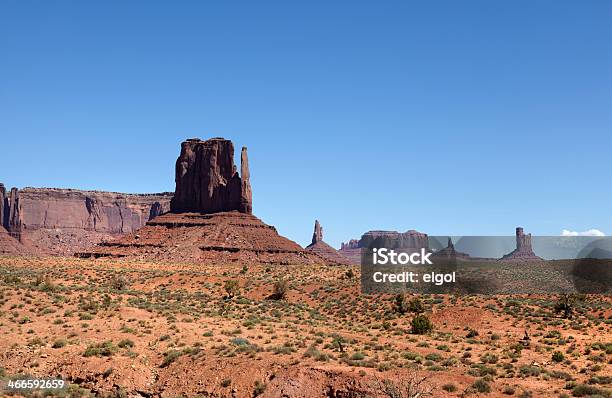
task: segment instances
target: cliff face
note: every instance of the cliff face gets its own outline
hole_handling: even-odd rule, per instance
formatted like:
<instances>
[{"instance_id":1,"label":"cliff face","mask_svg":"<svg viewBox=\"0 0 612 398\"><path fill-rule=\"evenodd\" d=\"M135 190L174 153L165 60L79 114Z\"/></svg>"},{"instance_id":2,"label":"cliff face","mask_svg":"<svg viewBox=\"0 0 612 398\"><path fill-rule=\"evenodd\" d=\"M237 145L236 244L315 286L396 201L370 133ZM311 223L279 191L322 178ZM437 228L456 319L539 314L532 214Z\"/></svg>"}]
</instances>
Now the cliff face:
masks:
<instances>
[{"instance_id":1,"label":"cliff face","mask_svg":"<svg viewBox=\"0 0 612 398\"><path fill-rule=\"evenodd\" d=\"M175 173L176 190L171 203L171 211L175 213L188 212L211 213L233 211L237 211L248 214L252 214L252 199L247 152L246 148L242 148L241 155L241 176L237 173L237 168L234 162L234 147L232 141L221 138L214 138L205 141L195 138L184 141L181 145L181 152L176 162Z\"/></svg>"},{"instance_id":2,"label":"cliff face","mask_svg":"<svg viewBox=\"0 0 612 398\"><path fill-rule=\"evenodd\" d=\"M33 246L43 252L54 254L68 254L79 249L90 246L114 235L132 232L142 227L149 220L169 210L172 193L150 194L129 194L95 191L84 191L71 189L37 188L11 189L9 195L0 186L0 200L4 196L3 204L0 208L3 218L2 225L12 237L29 246Z\"/></svg>"},{"instance_id":3,"label":"cliff face","mask_svg":"<svg viewBox=\"0 0 612 398\"><path fill-rule=\"evenodd\" d=\"M51 229L80 229L91 231L113 233L124 233L131 232L143 226L151 217L169 209L169 204L172 194L148 194L144 195L65 189L26 188L18 191L18 203L15 209L11 203L11 214L16 214L9 224L10 228L14 228L19 224L22 231L44 228Z\"/></svg>"}]
</instances>

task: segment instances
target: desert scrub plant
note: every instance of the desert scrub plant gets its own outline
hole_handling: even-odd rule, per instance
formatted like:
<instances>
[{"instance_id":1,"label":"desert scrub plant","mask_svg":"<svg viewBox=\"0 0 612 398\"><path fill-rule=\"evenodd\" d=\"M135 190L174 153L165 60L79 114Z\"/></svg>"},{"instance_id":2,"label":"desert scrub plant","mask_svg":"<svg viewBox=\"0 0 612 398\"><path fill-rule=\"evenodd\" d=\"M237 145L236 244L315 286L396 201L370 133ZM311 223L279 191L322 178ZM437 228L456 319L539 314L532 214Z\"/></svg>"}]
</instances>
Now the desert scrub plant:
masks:
<instances>
[{"instance_id":1,"label":"desert scrub plant","mask_svg":"<svg viewBox=\"0 0 612 398\"><path fill-rule=\"evenodd\" d=\"M571 319L579 303L585 300L586 295L580 294L561 294L555 304L553 308L555 313L562 313L563 319Z\"/></svg>"},{"instance_id":2,"label":"desert scrub plant","mask_svg":"<svg viewBox=\"0 0 612 398\"><path fill-rule=\"evenodd\" d=\"M224 283L224 289L226 293L226 298L230 299L240 294L239 280L226 280Z\"/></svg>"},{"instance_id":3,"label":"desert scrub plant","mask_svg":"<svg viewBox=\"0 0 612 398\"><path fill-rule=\"evenodd\" d=\"M394 311L401 314L405 314L408 310L408 302L404 293L400 293L396 295L395 294L394 303Z\"/></svg>"},{"instance_id":4,"label":"desert scrub plant","mask_svg":"<svg viewBox=\"0 0 612 398\"><path fill-rule=\"evenodd\" d=\"M160 366L162 368L168 367L171 364L176 361L179 357L183 355L183 351L175 350L170 350L164 353L164 358Z\"/></svg>"},{"instance_id":5,"label":"desert scrub plant","mask_svg":"<svg viewBox=\"0 0 612 398\"><path fill-rule=\"evenodd\" d=\"M118 347L121 348L131 348L135 346L135 344L132 340L128 339L123 339L118 343Z\"/></svg>"},{"instance_id":6,"label":"desert scrub plant","mask_svg":"<svg viewBox=\"0 0 612 398\"><path fill-rule=\"evenodd\" d=\"M414 334L427 334L433 331L434 326L430 319L424 314L418 314L412 319L411 324L411 332Z\"/></svg>"},{"instance_id":7,"label":"desert scrub plant","mask_svg":"<svg viewBox=\"0 0 612 398\"><path fill-rule=\"evenodd\" d=\"M287 293L289 289L289 285L287 281L287 280L280 278L274 282L272 295L270 297L275 300L282 300L286 298Z\"/></svg>"},{"instance_id":8,"label":"desert scrub plant","mask_svg":"<svg viewBox=\"0 0 612 398\"><path fill-rule=\"evenodd\" d=\"M375 381L372 386L375 390L382 392L386 397L393 398L424 398L434 396L434 388L428 381L428 376L421 376L415 372L409 375L408 377L398 381L394 381L387 379L380 381Z\"/></svg>"},{"instance_id":9,"label":"desert scrub plant","mask_svg":"<svg viewBox=\"0 0 612 398\"><path fill-rule=\"evenodd\" d=\"M121 291L125 290L128 286L128 282L127 281L124 277L115 275L111 278L110 283L110 287L114 290Z\"/></svg>"},{"instance_id":10,"label":"desert scrub plant","mask_svg":"<svg viewBox=\"0 0 612 398\"><path fill-rule=\"evenodd\" d=\"M490 393L491 391L491 387L489 383L486 380L482 379L478 379L472 384L472 388L479 393Z\"/></svg>"},{"instance_id":11,"label":"desert scrub plant","mask_svg":"<svg viewBox=\"0 0 612 398\"><path fill-rule=\"evenodd\" d=\"M262 381L257 380L255 383L255 384L253 392L253 396L256 397L262 394L266 389L266 384L261 382Z\"/></svg>"},{"instance_id":12,"label":"desert scrub plant","mask_svg":"<svg viewBox=\"0 0 612 398\"><path fill-rule=\"evenodd\" d=\"M444 384L442 387L443 390L449 392L455 392L457 391L457 387L452 383L446 383L448 384Z\"/></svg>"},{"instance_id":13,"label":"desert scrub plant","mask_svg":"<svg viewBox=\"0 0 612 398\"><path fill-rule=\"evenodd\" d=\"M593 396L608 398L612 397L612 392L609 390L601 389L597 387L585 384L578 384L572 388L572 395L575 397L595 397Z\"/></svg>"},{"instance_id":14,"label":"desert scrub plant","mask_svg":"<svg viewBox=\"0 0 612 398\"><path fill-rule=\"evenodd\" d=\"M57 349L65 347L67 344L68 343L66 339L58 339L52 344L52 348L53 348Z\"/></svg>"},{"instance_id":15,"label":"desert scrub plant","mask_svg":"<svg viewBox=\"0 0 612 398\"><path fill-rule=\"evenodd\" d=\"M117 352L118 348L113 343L110 339L101 343L89 345L84 352L82 356L89 357L94 356L105 357L109 357L113 355Z\"/></svg>"},{"instance_id":16,"label":"desert scrub plant","mask_svg":"<svg viewBox=\"0 0 612 398\"><path fill-rule=\"evenodd\" d=\"M552 359L553 361L558 363L562 362L565 358L564 354L563 353L559 351L555 351L552 355Z\"/></svg>"}]
</instances>

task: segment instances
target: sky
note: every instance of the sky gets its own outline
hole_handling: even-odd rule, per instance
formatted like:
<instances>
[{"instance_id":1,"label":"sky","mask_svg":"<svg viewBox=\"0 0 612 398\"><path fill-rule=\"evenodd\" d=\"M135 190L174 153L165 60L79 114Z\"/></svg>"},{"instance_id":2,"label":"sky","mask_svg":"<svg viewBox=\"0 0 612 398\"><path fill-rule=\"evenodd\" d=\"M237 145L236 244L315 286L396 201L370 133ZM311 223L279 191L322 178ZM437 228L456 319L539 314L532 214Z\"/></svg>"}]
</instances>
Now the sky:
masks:
<instances>
[{"instance_id":1,"label":"sky","mask_svg":"<svg viewBox=\"0 0 612 398\"><path fill-rule=\"evenodd\" d=\"M304 245L310 242L315 218L321 221L326 242L336 246L369 230L417 230L433 235L512 235L517 225L538 236L595 230L612 235L612 45L612 3L607 0L582 2L558 0L474 1L311 1L305 2L107 1L103 2L0 0L0 181L8 186L63 187L142 193L174 190L174 165L183 139L221 136L232 140L237 148L248 146L255 214L284 235Z\"/></svg>"}]
</instances>

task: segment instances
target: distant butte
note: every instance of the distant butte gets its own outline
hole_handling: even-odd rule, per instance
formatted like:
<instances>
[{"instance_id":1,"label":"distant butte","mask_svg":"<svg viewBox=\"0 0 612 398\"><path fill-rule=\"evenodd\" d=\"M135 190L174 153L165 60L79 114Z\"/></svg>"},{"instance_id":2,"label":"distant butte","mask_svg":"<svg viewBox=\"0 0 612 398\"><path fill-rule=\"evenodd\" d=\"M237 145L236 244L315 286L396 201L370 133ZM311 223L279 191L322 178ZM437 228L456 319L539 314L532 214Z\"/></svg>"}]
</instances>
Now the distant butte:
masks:
<instances>
[{"instance_id":1,"label":"distant butte","mask_svg":"<svg viewBox=\"0 0 612 398\"><path fill-rule=\"evenodd\" d=\"M532 249L532 245L531 234L525 234L522 227L517 227L515 232L516 238L516 249L509 253L503 256L500 260L504 261L507 260L532 261L542 260L542 258L536 256Z\"/></svg>"}]
</instances>

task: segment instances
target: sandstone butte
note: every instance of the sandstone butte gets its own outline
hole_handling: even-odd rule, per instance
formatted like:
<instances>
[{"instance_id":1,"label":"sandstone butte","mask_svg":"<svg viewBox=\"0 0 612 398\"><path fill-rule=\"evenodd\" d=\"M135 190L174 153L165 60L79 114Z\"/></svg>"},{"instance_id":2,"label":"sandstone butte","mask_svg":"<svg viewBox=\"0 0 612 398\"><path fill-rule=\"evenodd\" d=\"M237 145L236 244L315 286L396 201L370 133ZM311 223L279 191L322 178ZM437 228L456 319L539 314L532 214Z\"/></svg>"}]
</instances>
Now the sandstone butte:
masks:
<instances>
[{"instance_id":1,"label":"sandstone butte","mask_svg":"<svg viewBox=\"0 0 612 398\"><path fill-rule=\"evenodd\" d=\"M330 262L316 253L305 250L296 243L278 234L273 226L268 225L252 214L252 194L247 149L242 147L240 174L234 162L234 147L232 141L221 138L214 138L205 141L198 139L189 139L181 144L181 151L175 166L175 192L170 204L170 211L157 216L140 229L114 240L103 242L89 250L76 253L77 257L91 258L106 257L133 257L169 261L229 263L310 264Z\"/></svg>"},{"instance_id":2,"label":"sandstone butte","mask_svg":"<svg viewBox=\"0 0 612 398\"><path fill-rule=\"evenodd\" d=\"M531 234L525 234L522 227L517 227L515 235L516 235L516 249L509 253L503 256L500 260L505 261L505 260L524 261L540 261L543 259L537 256L536 256L532 249L532 245Z\"/></svg>"},{"instance_id":3,"label":"sandstone butte","mask_svg":"<svg viewBox=\"0 0 612 398\"><path fill-rule=\"evenodd\" d=\"M307 251L312 252L328 260L329 262L339 264L345 265L350 264L350 261L331 246L323 241L323 229L320 224L318 220L315 220L314 230L312 238L311 244L305 248Z\"/></svg>"},{"instance_id":4,"label":"sandstone butte","mask_svg":"<svg viewBox=\"0 0 612 398\"><path fill-rule=\"evenodd\" d=\"M339 253L349 260L353 264L361 264L361 249L370 247L402 248L409 251L415 251L429 247L428 240L428 235L414 230L409 230L402 233L395 231L372 230L363 234L359 240L353 239L346 243L342 243Z\"/></svg>"}]
</instances>

